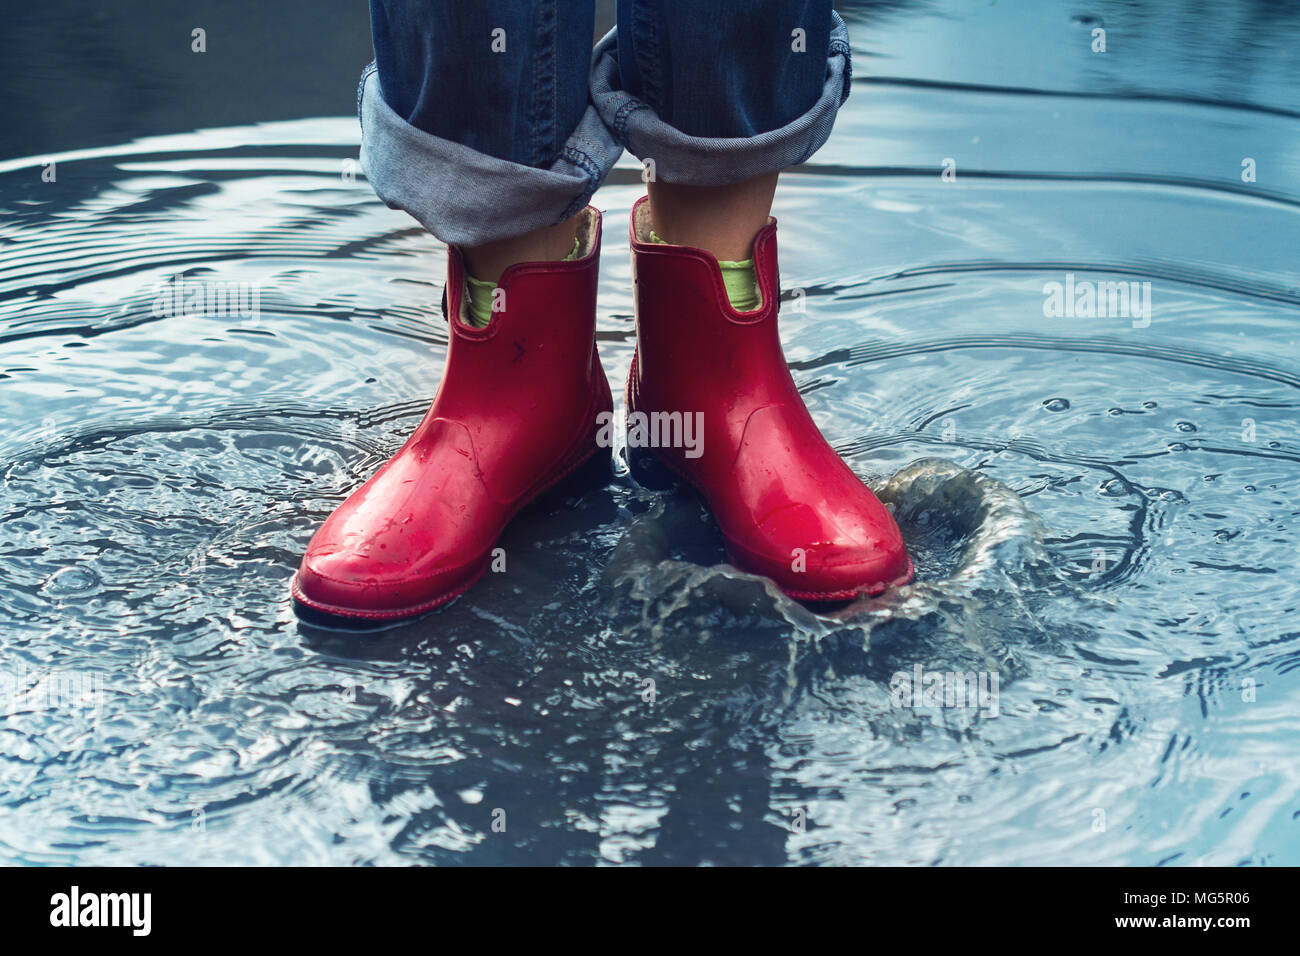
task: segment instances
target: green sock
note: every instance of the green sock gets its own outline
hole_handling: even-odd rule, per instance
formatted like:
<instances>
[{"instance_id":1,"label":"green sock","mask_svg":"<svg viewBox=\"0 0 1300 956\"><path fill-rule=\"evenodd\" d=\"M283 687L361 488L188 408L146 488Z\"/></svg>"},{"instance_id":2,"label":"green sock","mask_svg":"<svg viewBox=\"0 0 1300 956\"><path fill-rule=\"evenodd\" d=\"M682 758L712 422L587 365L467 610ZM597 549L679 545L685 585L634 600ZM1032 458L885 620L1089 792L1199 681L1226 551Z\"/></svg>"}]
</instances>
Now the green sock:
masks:
<instances>
[{"instance_id":1,"label":"green sock","mask_svg":"<svg viewBox=\"0 0 1300 956\"><path fill-rule=\"evenodd\" d=\"M490 281L480 280L466 273L465 278L465 290L467 298L467 308L468 324L480 328L485 327L491 322L492 306L496 284ZM570 261L576 259L580 250L580 242L576 237L573 249L563 261Z\"/></svg>"},{"instance_id":2,"label":"green sock","mask_svg":"<svg viewBox=\"0 0 1300 956\"><path fill-rule=\"evenodd\" d=\"M467 316L468 324L475 327L485 327L490 323L494 293L496 286L494 282L477 279L466 273L465 280L467 299Z\"/></svg>"},{"instance_id":3,"label":"green sock","mask_svg":"<svg viewBox=\"0 0 1300 956\"><path fill-rule=\"evenodd\" d=\"M761 294L759 290L753 258L739 261L728 261L718 260L725 289L731 306L738 311L743 312L751 311L761 306ZM650 241L657 243L665 243L651 230Z\"/></svg>"}]
</instances>

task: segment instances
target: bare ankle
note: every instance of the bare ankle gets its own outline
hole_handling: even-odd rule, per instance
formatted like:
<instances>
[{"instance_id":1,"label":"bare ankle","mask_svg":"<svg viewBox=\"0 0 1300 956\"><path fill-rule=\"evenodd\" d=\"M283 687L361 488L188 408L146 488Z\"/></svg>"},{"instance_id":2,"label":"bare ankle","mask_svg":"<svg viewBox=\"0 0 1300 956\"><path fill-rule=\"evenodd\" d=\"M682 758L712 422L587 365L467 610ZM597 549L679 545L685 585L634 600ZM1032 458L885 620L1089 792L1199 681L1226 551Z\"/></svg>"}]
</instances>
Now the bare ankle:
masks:
<instances>
[{"instance_id":1,"label":"bare ankle","mask_svg":"<svg viewBox=\"0 0 1300 956\"><path fill-rule=\"evenodd\" d=\"M520 236L462 249L467 269L476 279L496 283L505 269L518 262L553 261L563 260L573 251L579 226L580 213L559 224L531 231Z\"/></svg>"},{"instance_id":2,"label":"bare ankle","mask_svg":"<svg viewBox=\"0 0 1300 956\"><path fill-rule=\"evenodd\" d=\"M657 237L669 243L702 248L714 254L718 259L738 261L750 258L754 236L768 221L779 174L775 173L736 183L718 187L692 186L655 181L648 184L651 224Z\"/></svg>"}]
</instances>

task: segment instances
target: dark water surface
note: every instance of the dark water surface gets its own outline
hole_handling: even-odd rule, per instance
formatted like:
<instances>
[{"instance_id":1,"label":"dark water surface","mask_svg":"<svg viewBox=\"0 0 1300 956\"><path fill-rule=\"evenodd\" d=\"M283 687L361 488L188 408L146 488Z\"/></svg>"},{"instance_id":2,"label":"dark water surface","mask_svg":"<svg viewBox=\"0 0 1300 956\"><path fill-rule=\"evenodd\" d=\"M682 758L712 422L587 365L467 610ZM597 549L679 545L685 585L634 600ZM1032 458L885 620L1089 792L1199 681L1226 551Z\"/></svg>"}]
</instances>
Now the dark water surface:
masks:
<instances>
[{"instance_id":1,"label":"dark water surface","mask_svg":"<svg viewBox=\"0 0 1300 956\"><path fill-rule=\"evenodd\" d=\"M85 141L36 130L41 156L11 144L0 164L0 495L0 859L29 863L1290 863L1300 863L1300 583L1295 569L1300 508L1300 60L1300 12L1283 4L1002 3L848 5L858 75L830 145L785 181L778 199L787 355L808 405L834 445L895 507L918 562L918 582L888 596L820 614L727 567L716 530L690 494L642 489L630 477L529 510L506 533L507 565L445 611L367 636L323 631L295 619L286 586L313 528L403 441L436 390L447 341L438 308L445 257L437 242L377 200L353 165L359 135L352 117L283 120L217 128L170 113L153 134L102 119ZM594 201L606 214L599 325L601 356L617 389L633 352L626 212L643 187L628 157ZM983 707L896 706L891 680L921 671L977 676L998 688ZM1045 285L1134 282L1150 313L1047 316ZM174 310L157 292L173 276L256 298L256 308ZM1093 29L1106 30L1107 52L1091 53Z\"/></svg>"}]
</instances>

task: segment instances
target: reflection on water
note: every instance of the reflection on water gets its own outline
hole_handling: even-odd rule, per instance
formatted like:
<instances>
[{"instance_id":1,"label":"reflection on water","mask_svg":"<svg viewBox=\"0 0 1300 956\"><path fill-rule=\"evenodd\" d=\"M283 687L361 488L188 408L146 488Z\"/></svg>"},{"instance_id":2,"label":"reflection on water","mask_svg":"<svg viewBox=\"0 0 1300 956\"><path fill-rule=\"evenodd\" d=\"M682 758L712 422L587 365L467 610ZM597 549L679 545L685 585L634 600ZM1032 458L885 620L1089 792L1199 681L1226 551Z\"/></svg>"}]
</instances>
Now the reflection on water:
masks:
<instances>
[{"instance_id":1,"label":"reflection on water","mask_svg":"<svg viewBox=\"0 0 1300 956\"><path fill-rule=\"evenodd\" d=\"M315 525L405 438L436 387L447 340L438 310L444 255L435 242L375 199L354 165L357 135L352 119L294 121L157 138L61 160L50 184L37 158L0 164L0 408L10 426L1 438L0 615L6 678L0 752L0 853L15 862L574 863L1300 863L1295 750L1300 652L1294 546L1300 481L1296 122L1273 41L1296 27L1286 19L1255 43L1238 86L1115 60L1108 83L1156 91L1158 98L1077 96L1095 80L1075 63L1048 82L1029 53L1002 78L968 70L983 59L961 44L949 69L911 46L917 30L946 22L923 6L859 16L859 61L892 78L860 76L830 146L788 181L778 202L788 355L803 394L834 445L894 508L918 562L915 585L845 607L807 608L727 566L719 537L691 494L639 487L622 467L605 487L570 490L525 513L506 533L507 567L439 614L361 636L299 623L286 584ZM625 376L633 348L625 215L641 184L629 159L595 200L608 214L598 337L613 382ZM945 6L949 35L996 49L1006 29L1089 32L1068 5ZM1150 282L1150 314L1120 314L1101 296L1068 316L1045 313L1047 286ZM1181 6L1096 5L1117 55L1129 17L1154 38ZM914 50L911 69L883 70L888 50ZM1244 155L1269 174L1242 181Z\"/></svg>"}]
</instances>

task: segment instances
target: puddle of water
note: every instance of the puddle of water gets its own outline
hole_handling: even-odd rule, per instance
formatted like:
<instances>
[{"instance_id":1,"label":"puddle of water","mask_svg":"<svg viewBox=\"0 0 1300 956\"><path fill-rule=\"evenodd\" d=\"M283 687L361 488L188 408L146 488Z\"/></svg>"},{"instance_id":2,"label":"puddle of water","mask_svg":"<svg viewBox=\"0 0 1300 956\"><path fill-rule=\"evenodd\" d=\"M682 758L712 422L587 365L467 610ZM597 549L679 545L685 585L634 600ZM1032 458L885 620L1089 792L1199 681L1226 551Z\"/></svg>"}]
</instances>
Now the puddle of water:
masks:
<instances>
[{"instance_id":1,"label":"puddle of water","mask_svg":"<svg viewBox=\"0 0 1300 956\"><path fill-rule=\"evenodd\" d=\"M37 159L0 163L0 408L10 426L0 438L0 612L6 697L0 736L0 850L9 862L98 863L1299 863L1294 535L1300 481L1296 118L1270 78L1288 68L1263 50L1255 78L1117 99L1078 95L1091 87L1153 89L1143 66L1070 60L1069 83L1048 84L1032 56L1003 79L934 64L923 45L892 79L861 76L827 150L787 179L780 200L785 339L796 380L832 443L895 509L919 565L915 585L846 608L808 609L729 567L706 513L687 492L642 489L629 478L528 511L506 533L507 566L450 607L413 624L360 636L300 625L289 607L286 584L313 529L411 430L436 387L447 342L438 306L445 257L435 241L377 201L353 165L358 134L352 119L296 121L149 139L60 159L57 184L42 183ZM633 342L625 212L640 192L637 165L626 160L595 200L607 213L598 338L612 382L625 377ZM1048 284L1149 283L1149 314L1045 315ZM940 21L907 10L855 31L861 63ZM1087 29L1065 5L1024 5L1062 38ZM953 27L997 43L1001 23L958 5ZM193 282L248 309L185 308ZM1252 185L1239 179L1244 148L1271 171ZM967 692L966 706L936 706L924 691ZM1113 33L1122 8L1095 10Z\"/></svg>"}]
</instances>

